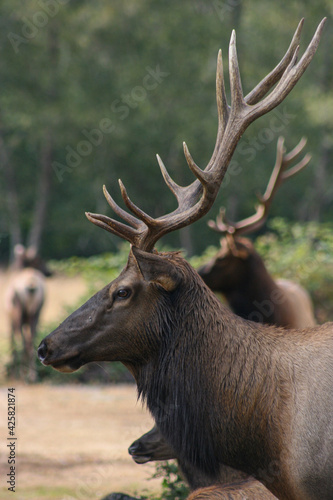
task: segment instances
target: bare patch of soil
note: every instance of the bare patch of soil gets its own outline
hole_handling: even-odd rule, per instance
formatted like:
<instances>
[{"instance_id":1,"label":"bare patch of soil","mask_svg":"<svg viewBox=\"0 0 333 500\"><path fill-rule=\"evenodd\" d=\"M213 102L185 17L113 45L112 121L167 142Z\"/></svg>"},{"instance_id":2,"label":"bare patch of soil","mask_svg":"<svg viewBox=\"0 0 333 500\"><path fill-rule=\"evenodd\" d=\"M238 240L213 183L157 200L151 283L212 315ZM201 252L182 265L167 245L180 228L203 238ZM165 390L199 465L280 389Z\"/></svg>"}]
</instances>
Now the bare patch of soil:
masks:
<instances>
[{"instance_id":1,"label":"bare patch of soil","mask_svg":"<svg viewBox=\"0 0 333 500\"><path fill-rule=\"evenodd\" d=\"M68 385L64 386L32 385L15 385L17 418L16 437L16 491L15 495L7 490L6 475L9 471L7 440L8 435L7 422L7 387L0 388L0 490L2 499L65 500L98 500L108 493L119 491L130 493L145 494L147 490L156 492L160 490L160 480L148 480L155 471L154 464L136 465L128 454L127 449L131 442L152 427L152 419L136 398L136 389L134 385L99 386Z\"/></svg>"}]
</instances>

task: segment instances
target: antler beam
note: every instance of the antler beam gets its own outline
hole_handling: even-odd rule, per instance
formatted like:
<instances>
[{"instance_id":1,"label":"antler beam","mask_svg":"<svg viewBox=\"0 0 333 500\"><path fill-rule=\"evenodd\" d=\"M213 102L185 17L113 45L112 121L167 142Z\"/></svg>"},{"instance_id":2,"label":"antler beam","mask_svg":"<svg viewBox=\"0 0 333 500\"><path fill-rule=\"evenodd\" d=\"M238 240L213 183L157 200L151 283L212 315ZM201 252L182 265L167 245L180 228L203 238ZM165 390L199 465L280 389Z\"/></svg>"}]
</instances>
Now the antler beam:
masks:
<instances>
[{"instance_id":1,"label":"antler beam","mask_svg":"<svg viewBox=\"0 0 333 500\"><path fill-rule=\"evenodd\" d=\"M231 106L227 102L223 74L222 52L218 54L216 82L216 94L218 114L218 127L216 143L211 159L204 170L200 169L193 160L185 143L183 144L185 157L189 167L197 179L188 186L181 187L172 180L159 156L157 158L165 182L176 198L178 203L177 209L170 213L155 219L144 212L131 201L123 184L119 180L122 197L127 207L134 215L129 214L118 206L104 187L104 193L109 204L116 214L124 220L126 224L110 218L104 215L87 213L87 218L96 225L129 241L132 245L147 251L152 251L156 242L165 234L191 224L205 215L214 203L232 155L240 138L249 124L281 103L299 80L314 56L319 43L325 20L324 18L319 25L311 41L301 59L297 63L298 47L303 20L299 24L286 54L277 66L244 98L243 94L236 48L236 33L232 32L229 48L229 69L231 96ZM275 89L269 92L276 83Z\"/></svg>"}]
</instances>

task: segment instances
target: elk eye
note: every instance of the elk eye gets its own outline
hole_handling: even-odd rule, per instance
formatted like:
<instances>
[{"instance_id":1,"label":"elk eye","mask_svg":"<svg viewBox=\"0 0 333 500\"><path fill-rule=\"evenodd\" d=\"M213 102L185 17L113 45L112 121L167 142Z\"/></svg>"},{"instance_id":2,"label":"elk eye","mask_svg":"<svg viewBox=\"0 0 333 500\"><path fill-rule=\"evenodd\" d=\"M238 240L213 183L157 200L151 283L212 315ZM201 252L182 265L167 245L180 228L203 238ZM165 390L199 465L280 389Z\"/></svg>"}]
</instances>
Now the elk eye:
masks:
<instances>
[{"instance_id":1,"label":"elk eye","mask_svg":"<svg viewBox=\"0 0 333 500\"><path fill-rule=\"evenodd\" d=\"M117 292L117 297L123 299L124 299L129 297L131 292L130 291L129 289L123 288L124 289L119 289Z\"/></svg>"}]
</instances>

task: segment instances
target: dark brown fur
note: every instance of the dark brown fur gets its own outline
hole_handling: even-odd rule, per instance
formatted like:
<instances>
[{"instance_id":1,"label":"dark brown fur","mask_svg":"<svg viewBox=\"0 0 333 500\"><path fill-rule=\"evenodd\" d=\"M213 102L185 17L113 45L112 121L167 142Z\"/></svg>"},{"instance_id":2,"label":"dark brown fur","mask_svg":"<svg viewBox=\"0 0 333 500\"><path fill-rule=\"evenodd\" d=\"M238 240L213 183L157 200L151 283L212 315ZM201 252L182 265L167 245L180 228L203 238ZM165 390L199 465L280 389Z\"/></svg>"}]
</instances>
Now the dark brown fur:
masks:
<instances>
[{"instance_id":1,"label":"dark brown fur","mask_svg":"<svg viewBox=\"0 0 333 500\"><path fill-rule=\"evenodd\" d=\"M286 280L275 281L268 271L262 259L249 239L239 237L232 240L233 247L229 247L226 237L221 240L221 249L209 263L201 267L198 272L207 285L214 291L223 294L235 314L253 321L291 328L302 328L316 324L313 308L309 295L301 286Z\"/></svg>"}]
</instances>

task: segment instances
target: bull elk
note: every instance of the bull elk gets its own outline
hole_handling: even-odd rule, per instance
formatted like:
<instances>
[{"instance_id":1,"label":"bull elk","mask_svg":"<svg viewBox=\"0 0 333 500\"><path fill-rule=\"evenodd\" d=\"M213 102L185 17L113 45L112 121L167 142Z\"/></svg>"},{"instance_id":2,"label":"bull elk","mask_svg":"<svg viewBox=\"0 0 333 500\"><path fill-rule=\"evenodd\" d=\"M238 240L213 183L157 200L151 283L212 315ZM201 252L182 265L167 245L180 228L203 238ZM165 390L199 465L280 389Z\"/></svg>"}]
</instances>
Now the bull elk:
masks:
<instances>
[{"instance_id":1,"label":"bull elk","mask_svg":"<svg viewBox=\"0 0 333 500\"><path fill-rule=\"evenodd\" d=\"M50 276L50 272L33 247L26 248L20 244L15 246L14 253L13 273L6 294L6 308L10 322L11 332L11 371L16 372L21 372L24 377L29 381L35 381L36 376L34 343L39 317L44 303L45 295L45 276ZM20 350L18 344L20 338L22 341L22 353L20 356Z\"/></svg>"},{"instance_id":2,"label":"bull elk","mask_svg":"<svg viewBox=\"0 0 333 500\"><path fill-rule=\"evenodd\" d=\"M104 187L104 193L111 208L124 222L100 214L86 213L90 222L132 243L127 265L117 278L93 296L41 342L37 353L41 362L62 372L72 372L91 361L121 361L130 371L136 380L139 396L147 405L163 436L174 450L184 470L189 463L210 476L212 486L217 485L220 464L231 466L257 478L278 498L287 500L330 499L333 491L333 421L332 417L333 325L328 324L294 331L293 335L286 335L285 329L247 321L237 316L221 303L196 272L178 252L158 253L154 248L157 241L165 234L195 222L209 211L217 195L226 170L240 137L251 123L281 103L298 81L311 61L318 46L324 23L323 19L302 57L297 60L301 21L284 58L247 96L243 95L233 31L229 48L229 62L231 105L227 104L223 77L222 56L219 51L217 70L217 87L218 129L215 147L210 161L204 170L198 168L184 143L184 152L189 167L197 179L184 188L172 180L160 158L158 160L165 182L177 199L178 207L172 212L154 219L131 201L123 184L119 181L123 200L132 214L118 206Z\"/></svg>"},{"instance_id":3,"label":"bull elk","mask_svg":"<svg viewBox=\"0 0 333 500\"><path fill-rule=\"evenodd\" d=\"M221 238L221 249L211 262L200 268L198 272L207 285L213 290L224 293L234 312L239 316L256 321L292 328L311 326L315 324L312 305L309 295L300 285L286 280L274 280L269 274L260 255L256 252L253 245L249 239L239 238L237 233L247 233L260 228L265 221L274 196L282 183L304 168L310 160L309 153L293 167L289 168L290 164L300 155L306 143L305 138L287 155L284 150L284 139L280 137L277 144L276 161L266 189L264 195L259 197L259 202L256 213L245 220L234 223L223 221L225 211L221 211L215 222L209 220L209 226L225 236ZM132 443L129 448L129 452L136 463L146 463L150 461L175 459L176 455L166 442L155 425L151 430ZM184 474L190 486L205 484L199 472L191 469L187 470ZM239 478L239 472L221 467L219 475L219 480L226 483Z\"/></svg>"},{"instance_id":4,"label":"bull elk","mask_svg":"<svg viewBox=\"0 0 333 500\"><path fill-rule=\"evenodd\" d=\"M207 222L211 228L223 235L221 239L221 248L213 259L198 270L199 275L212 290L223 295L234 312L243 318L289 328L302 328L316 324L312 303L309 295L305 289L295 282L283 279L274 280L267 270L263 261L250 240L241 236L259 229L265 222L274 196L282 183L305 167L310 159L310 155L306 155L299 163L288 169L289 165L301 152L306 142L304 138L289 154L284 154L284 139L280 137L277 144L276 161L264 195L259 197L259 203L255 214L241 221L235 223L225 220L225 214L223 209L215 221Z\"/></svg>"}]
</instances>

